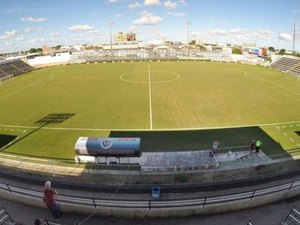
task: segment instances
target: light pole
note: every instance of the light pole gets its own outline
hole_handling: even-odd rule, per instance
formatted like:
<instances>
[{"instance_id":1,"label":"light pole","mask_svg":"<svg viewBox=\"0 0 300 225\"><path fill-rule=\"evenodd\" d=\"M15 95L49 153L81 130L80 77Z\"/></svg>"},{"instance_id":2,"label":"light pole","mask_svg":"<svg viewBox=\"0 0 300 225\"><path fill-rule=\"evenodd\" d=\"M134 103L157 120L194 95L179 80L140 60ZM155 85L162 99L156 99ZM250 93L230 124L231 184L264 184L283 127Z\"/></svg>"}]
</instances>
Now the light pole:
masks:
<instances>
[{"instance_id":1,"label":"light pole","mask_svg":"<svg viewBox=\"0 0 300 225\"><path fill-rule=\"evenodd\" d=\"M188 56L190 56L190 43L189 45L190 39L190 32L189 28L191 24L191 22L189 19L187 22L186 20L187 28L187 38L188 52Z\"/></svg>"},{"instance_id":2,"label":"light pole","mask_svg":"<svg viewBox=\"0 0 300 225\"><path fill-rule=\"evenodd\" d=\"M112 28L113 22L111 21L109 22L110 36L110 55L112 58L112 31L111 26Z\"/></svg>"},{"instance_id":3,"label":"light pole","mask_svg":"<svg viewBox=\"0 0 300 225\"><path fill-rule=\"evenodd\" d=\"M295 54L295 49L296 35L296 19L294 19L293 35L293 54Z\"/></svg>"}]
</instances>

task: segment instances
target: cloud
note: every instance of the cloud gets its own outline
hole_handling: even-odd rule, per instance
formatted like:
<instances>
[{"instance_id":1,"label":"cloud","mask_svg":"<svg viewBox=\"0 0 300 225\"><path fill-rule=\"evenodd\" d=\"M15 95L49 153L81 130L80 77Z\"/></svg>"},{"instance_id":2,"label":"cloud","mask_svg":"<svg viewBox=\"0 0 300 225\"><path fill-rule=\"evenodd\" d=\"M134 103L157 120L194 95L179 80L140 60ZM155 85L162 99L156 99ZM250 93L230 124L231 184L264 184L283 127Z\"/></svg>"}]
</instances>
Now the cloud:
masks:
<instances>
[{"instance_id":1,"label":"cloud","mask_svg":"<svg viewBox=\"0 0 300 225\"><path fill-rule=\"evenodd\" d=\"M273 36L273 32L271 30L265 29L259 29L255 32L257 35L268 36Z\"/></svg>"},{"instance_id":2,"label":"cloud","mask_svg":"<svg viewBox=\"0 0 300 225\"><path fill-rule=\"evenodd\" d=\"M297 13L295 14L300 13L300 10L296 9L292 11L294 12L292 13Z\"/></svg>"},{"instance_id":3,"label":"cloud","mask_svg":"<svg viewBox=\"0 0 300 225\"><path fill-rule=\"evenodd\" d=\"M164 6L168 9L175 9L177 7L177 3L175 2L173 2L169 0L165 2L164 1Z\"/></svg>"},{"instance_id":4,"label":"cloud","mask_svg":"<svg viewBox=\"0 0 300 225\"><path fill-rule=\"evenodd\" d=\"M228 30L217 28L218 29L204 30L203 30L199 32L193 32L193 35L200 37L206 36L207 37L214 37L216 38L221 37L226 38L229 40L238 40L242 41L255 40L259 41L260 40L268 40L276 38L274 34L271 30L265 29L258 29L254 31L242 29L240 28L236 28Z\"/></svg>"},{"instance_id":5,"label":"cloud","mask_svg":"<svg viewBox=\"0 0 300 225\"><path fill-rule=\"evenodd\" d=\"M146 6L155 6L160 5L160 0L144 0L144 3L142 3Z\"/></svg>"},{"instance_id":6,"label":"cloud","mask_svg":"<svg viewBox=\"0 0 300 225\"><path fill-rule=\"evenodd\" d=\"M121 14L115 14L115 17L118 18L122 18L124 16Z\"/></svg>"},{"instance_id":7,"label":"cloud","mask_svg":"<svg viewBox=\"0 0 300 225\"><path fill-rule=\"evenodd\" d=\"M130 25L128 28L129 31L137 31L138 30L138 26L136 25Z\"/></svg>"},{"instance_id":8,"label":"cloud","mask_svg":"<svg viewBox=\"0 0 300 225\"><path fill-rule=\"evenodd\" d=\"M106 3L115 3L127 1L129 0L107 0Z\"/></svg>"},{"instance_id":9,"label":"cloud","mask_svg":"<svg viewBox=\"0 0 300 225\"><path fill-rule=\"evenodd\" d=\"M3 34L5 35L0 35L0 40L8 40L13 39L17 37L17 30L13 30L11 31L7 31Z\"/></svg>"},{"instance_id":10,"label":"cloud","mask_svg":"<svg viewBox=\"0 0 300 225\"><path fill-rule=\"evenodd\" d=\"M205 30L200 32L199 35L215 36L226 36L230 33L228 31L218 28L217 29L209 30Z\"/></svg>"},{"instance_id":11,"label":"cloud","mask_svg":"<svg viewBox=\"0 0 300 225\"><path fill-rule=\"evenodd\" d=\"M121 1L119 0L108 0L107 3L115 3Z\"/></svg>"},{"instance_id":12,"label":"cloud","mask_svg":"<svg viewBox=\"0 0 300 225\"><path fill-rule=\"evenodd\" d=\"M32 28L28 27L24 29L25 34L26 33L28 33L40 31L43 29L40 27L34 27Z\"/></svg>"},{"instance_id":13,"label":"cloud","mask_svg":"<svg viewBox=\"0 0 300 225\"><path fill-rule=\"evenodd\" d=\"M45 22L46 20L46 18L41 18L27 17L22 17L21 20L23 22L34 22L38 23L41 22Z\"/></svg>"},{"instance_id":14,"label":"cloud","mask_svg":"<svg viewBox=\"0 0 300 225\"><path fill-rule=\"evenodd\" d=\"M24 40L24 36L22 35L17 35L15 38L16 41L20 41Z\"/></svg>"},{"instance_id":15,"label":"cloud","mask_svg":"<svg viewBox=\"0 0 300 225\"><path fill-rule=\"evenodd\" d=\"M22 7L13 7L15 8L0 9L0 13L7 14L21 13L25 11L24 10Z\"/></svg>"},{"instance_id":16,"label":"cloud","mask_svg":"<svg viewBox=\"0 0 300 225\"><path fill-rule=\"evenodd\" d=\"M130 4L127 6L131 9L141 8L142 6L143 5L138 2L135 2Z\"/></svg>"},{"instance_id":17,"label":"cloud","mask_svg":"<svg viewBox=\"0 0 300 225\"><path fill-rule=\"evenodd\" d=\"M167 12L168 15L176 17L180 17L185 16L185 13L175 12Z\"/></svg>"},{"instance_id":18,"label":"cloud","mask_svg":"<svg viewBox=\"0 0 300 225\"><path fill-rule=\"evenodd\" d=\"M183 6L189 6L188 2L185 0L179 0L177 1L178 3L179 4Z\"/></svg>"},{"instance_id":19,"label":"cloud","mask_svg":"<svg viewBox=\"0 0 300 225\"><path fill-rule=\"evenodd\" d=\"M40 41L37 39L30 39L32 40L28 40L27 43L30 44L36 44Z\"/></svg>"},{"instance_id":20,"label":"cloud","mask_svg":"<svg viewBox=\"0 0 300 225\"><path fill-rule=\"evenodd\" d=\"M161 17L153 15L152 13L148 13L147 11L143 11L140 18L134 21L134 24L139 25L153 25L160 24L162 21Z\"/></svg>"},{"instance_id":21,"label":"cloud","mask_svg":"<svg viewBox=\"0 0 300 225\"><path fill-rule=\"evenodd\" d=\"M52 37L56 38L61 37L61 34L54 32L52 33L50 33L49 36Z\"/></svg>"},{"instance_id":22,"label":"cloud","mask_svg":"<svg viewBox=\"0 0 300 225\"><path fill-rule=\"evenodd\" d=\"M100 12L94 11L91 13L93 16L97 16L101 15Z\"/></svg>"},{"instance_id":23,"label":"cloud","mask_svg":"<svg viewBox=\"0 0 300 225\"><path fill-rule=\"evenodd\" d=\"M84 32L95 33L99 32L96 29L89 25L73 25L68 28L68 29L73 32Z\"/></svg>"},{"instance_id":24,"label":"cloud","mask_svg":"<svg viewBox=\"0 0 300 225\"><path fill-rule=\"evenodd\" d=\"M241 28L236 28L238 29L234 29L230 30L229 34L227 34L231 37L236 38L240 40L252 40L250 39L258 40L274 39L274 34L271 30L265 29L258 29L254 31L239 29Z\"/></svg>"},{"instance_id":25,"label":"cloud","mask_svg":"<svg viewBox=\"0 0 300 225\"><path fill-rule=\"evenodd\" d=\"M291 41L293 38L293 36L287 33L279 33L279 38L280 40Z\"/></svg>"}]
</instances>

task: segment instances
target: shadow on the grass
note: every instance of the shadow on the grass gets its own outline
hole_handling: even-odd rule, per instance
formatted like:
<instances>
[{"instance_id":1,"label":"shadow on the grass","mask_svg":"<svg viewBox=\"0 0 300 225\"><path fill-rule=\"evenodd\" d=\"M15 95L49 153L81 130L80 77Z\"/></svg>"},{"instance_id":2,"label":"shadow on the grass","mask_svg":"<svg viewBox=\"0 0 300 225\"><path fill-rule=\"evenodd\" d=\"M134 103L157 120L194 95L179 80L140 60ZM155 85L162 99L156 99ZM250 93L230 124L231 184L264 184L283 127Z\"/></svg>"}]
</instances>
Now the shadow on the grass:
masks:
<instances>
[{"instance_id":1,"label":"shadow on the grass","mask_svg":"<svg viewBox=\"0 0 300 225\"><path fill-rule=\"evenodd\" d=\"M220 148L231 148L237 146L245 146L249 145L251 140L255 140L260 139L263 144L262 150L268 155L272 155L286 153L282 147L258 126L252 127L234 128L203 130L173 131L111 131L110 137L141 137L141 151L181 151L204 150L211 149L213 140L218 140L220 143Z\"/></svg>"},{"instance_id":2,"label":"shadow on the grass","mask_svg":"<svg viewBox=\"0 0 300 225\"><path fill-rule=\"evenodd\" d=\"M0 134L0 149L2 148L17 138L17 136L13 135Z\"/></svg>"}]
</instances>

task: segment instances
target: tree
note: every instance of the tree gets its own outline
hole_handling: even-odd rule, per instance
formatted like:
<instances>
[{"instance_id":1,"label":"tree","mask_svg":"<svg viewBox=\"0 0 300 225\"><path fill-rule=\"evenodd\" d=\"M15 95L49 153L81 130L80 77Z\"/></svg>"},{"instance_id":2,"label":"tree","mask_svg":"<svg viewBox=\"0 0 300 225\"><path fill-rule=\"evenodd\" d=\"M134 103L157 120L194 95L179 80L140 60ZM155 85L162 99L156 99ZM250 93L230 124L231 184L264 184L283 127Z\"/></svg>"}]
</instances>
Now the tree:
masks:
<instances>
[{"instance_id":1,"label":"tree","mask_svg":"<svg viewBox=\"0 0 300 225\"><path fill-rule=\"evenodd\" d=\"M58 50L61 49L62 45L58 45L54 47L56 48L54 49Z\"/></svg>"},{"instance_id":2,"label":"tree","mask_svg":"<svg viewBox=\"0 0 300 225\"><path fill-rule=\"evenodd\" d=\"M271 46L267 49L271 52L275 52L275 48Z\"/></svg>"},{"instance_id":3,"label":"tree","mask_svg":"<svg viewBox=\"0 0 300 225\"><path fill-rule=\"evenodd\" d=\"M40 48L31 48L29 51L29 53L41 53L42 51L42 49Z\"/></svg>"},{"instance_id":4,"label":"tree","mask_svg":"<svg viewBox=\"0 0 300 225\"><path fill-rule=\"evenodd\" d=\"M192 42L191 40L189 44L191 45L195 45L196 44L196 40L192 40Z\"/></svg>"},{"instance_id":5,"label":"tree","mask_svg":"<svg viewBox=\"0 0 300 225\"><path fill-rule=\"evenodd\" d=\"M232 54L242 54L242 50L238 48L234 48L232 51Z\"/></svg>"},{"instance_id":6,"label":"tree","mask_svg":"<svg viewBox=\"0 0 300 225\"><path fill-rule=\"evenodd\" d=\"M280 55L284 55L286 51L285 49L281 49L279 52Z\"/></svg>"}]
</instances>

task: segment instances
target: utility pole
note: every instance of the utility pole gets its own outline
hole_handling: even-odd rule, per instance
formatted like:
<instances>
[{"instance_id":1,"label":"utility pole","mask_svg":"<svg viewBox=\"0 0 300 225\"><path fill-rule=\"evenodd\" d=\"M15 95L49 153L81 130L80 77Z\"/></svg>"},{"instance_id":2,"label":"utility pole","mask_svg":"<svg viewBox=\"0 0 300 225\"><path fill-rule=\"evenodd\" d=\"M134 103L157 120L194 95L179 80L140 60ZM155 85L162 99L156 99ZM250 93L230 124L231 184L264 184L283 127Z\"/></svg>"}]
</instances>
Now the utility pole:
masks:
<instances>
[{"instance_id":1,"label":"utility pole","mask_svg":"<svg viewBox=\"0 0 300 225\"><path fill-rule=\"evenodd\" d=\"M280 31L278 34L277 48L279 51L279 47L280 35Z\"/></svg>"},{"instance_id":2,"label":"utility pole","mask_svg":"<svg viewBox=\"0 0 300 225\"><path fill-rule=\"evenodd\" d=\"M112 58L112 28L113 22L111 21L109 22L110 36L110 55Z\"/></svg>"},{"instance_id":3,"label":"utility pole","mask_svg":"<svg viewBox=\"0 0 300 225\"><path fill-rule=\"evenodd\" d=\"M190 32L189 28L191 24L191 22L189 19L187 22L186 20L187 28L187 38L188 52L188 56L190 56Z\"/></svg>"},{"instance_id":4,"label":"utility pole","mask_svg":"<svg viewBox=\"0 0 300 225\"><path fill-rule=\"evenodd\" d=\"M296 19L294 19L293 35L293 52L295 55L295 48L296 34Z\"/></svg>"}]
</instances>

